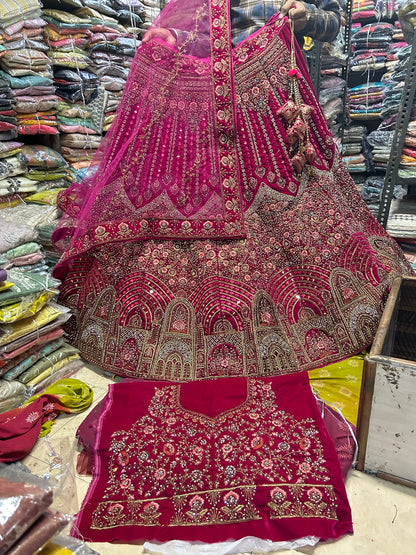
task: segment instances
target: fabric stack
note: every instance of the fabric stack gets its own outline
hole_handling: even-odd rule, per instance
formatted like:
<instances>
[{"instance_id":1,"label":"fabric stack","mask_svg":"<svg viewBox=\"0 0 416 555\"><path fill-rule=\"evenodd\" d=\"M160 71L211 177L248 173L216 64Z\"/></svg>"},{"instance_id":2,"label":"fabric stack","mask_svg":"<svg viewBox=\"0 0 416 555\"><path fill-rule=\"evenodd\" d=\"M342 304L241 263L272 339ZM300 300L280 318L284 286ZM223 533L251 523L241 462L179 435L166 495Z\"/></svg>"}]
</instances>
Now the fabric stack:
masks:
<instances>
[{"instance_id":1,"label":"fabric stack","mask_svg":"<svg viewBox=\"0 0 416 555\"><path fill-rule=\"evenodd\" d=\"M0 210L0 221L4 225L5 229L9 228L10 240L12 242L15 225L18 230L20 225L24 225L26 228L30 228L34 236L27 241L22 241L1 251L3 253L24 243L37 240L38 228L48 225L57 225L60 216L60 212L54 204L36 204L22 203L11 208L7 207ZM33 271L33 267L28 268L28 270ZM7 234L5 239L7 242ZM39 270L42 272L45 270Z\"/></svg>"},{"instance_id":2,"label":"fabric stack","mask_svg":"<svg viewBox=\"0 0 416 555\"><path fill-rule=\"evenodd\" d=\"M350 88L348 98L350 118L354 120L370 120L380 118L383 96L384 87L382 82L370 82Z\"/></svg>"},{"instance_id":3,"label":"fabric stack","mask_svg":"<svg viewBox=\"0 0 416 555\"><path fill-rule=\"evenodd\" d=\"M76 11L88 14L92 22L89 55L92 61L95 73L99 76L105 93L101 120L96 122L104 132L108 130L114 118L126 81L131 64L139 42L136 37L128 32L116 19L89 8ZM97 116L101 113L97 109Z\"/></svg>"},{"instance_id":4,"label":"fabric stack","mask_svg":"<svg viewBox=\"0 0 416 555\"><path fill-rule=\"evenodd\" d=\"M25 201L32 202L36 204L47 204L52 205L57 203L54 200L58 191L69 186L73 181L73 175L66 161L61 154L49 147L42 145L23 145L17 156L27 167L25 176L37 182L37 194L29 196ZM48 196L40 194L46 191L49 191Z\"/></svg>"},{"instance_id":5,"label":"fabric stack","mask_svg":"<svg viewBox=\"0 0 416 555\"><path fill-rule=\"evenodd\" d=\"M366 178L361 189L361 195L369 208L376 217L378 214L381 196L384 186L384 176L374 175ZM394 186L393 199L393 203L390 212L393 213L398 201L402 200L407 193L407 189L399 184Z\"/></svg>"},{"instance_id":6,"label":"fabric stack","mask_svg":"<svg viewBox=\"0 0 416 555\"><path fill-rule=\"evenodd\" d=\"M369 134L367 138L369 144L372 148L372 152L375 168L385 170L390 157L393 135L394 131L391 131L380 126L379 128Z\"/></svg>"},{"instance_id":7,"label":"fabric stack","mask_svg":"<svg viewBox=\"0 0 416 555\"><path fill-rule=\"evenodd\" d=\"M0 205L0 220L15 223L19 222L32 226L36 235L39 227L49 229L49 239L45 239L47 248L50 249L50 237L59 220L59 215L56 205L58 192L72 184L74 178L64 158L52 148L41 145L27 145L14 141L2 143L2 148L8 157L0 160L0 197L2 201ZM13 266L21 271L42 272L50 272L56 262L56 253L53 258L46 257L41 240L40 244L31 242L27 245L19 246L16 252L12 245L3 256L2 266L9 268Z\"/></svg>"},{"instance_id":8,"label":"fabric stack","mask_svg":"<svg viewBox=\"0 0 416 555\"><path fill-rule=\"evenodd\" d=\"M13 104L13 97L12 90L7 79L3 79L0 72L0 141L9 140L17 137L17 128L18 122ZM7 151L7 147L2 146L0 149L0 155L4 154ZM4 51L0 51L0 58Z\"/></svg>"},{"instance_id":9,"label":"fabric stack","mask_svg":"<svg viewBox=\"0 0 416 555\"><path fill-rule=\"evenodd\" d=\"M7 16L3 16L2 21L4 50L0 59L1 72L0 78L8 83L13 91L14 107L18 124L18 131L19 135L57 134L56 111L57 99L51 86L52 71L50 61L46 53L47 49L43 39L43 28L46 23L41 16L41 4L36 0L10 0L2 5L10 8L10 14L14 14L12 23L6 26Z\"/></svg>"},{"instance_id":10,"label":"fabric stack","mask_svg":"<svg viewBox=\"0 0 416 555\"><path fill-rule=\"evenodd\" d=\"M52 510L53 496L53 491L46 479L40 479L20 469L6 466L1 469L0 482L0 494L3 514L0 552L12 555L22 555L30 553L36 553L53 538L70 522L70 518L57 511ZM23 434L21 429L26 427L21 421L17 424L6 422L9 427L22 435L21 440L23 444L27 442L29 433ZM30 416L38 413L34 412L27 415L31 423Z\"/></svg>"},{"instance_id":11,"label":"fabric stack","mask_svg":"<svg viewBox=\"0 0 416 555\"><path fill-rule=\"evenodd\" d=\"M366 159L364 155L364 143L367 130L364 125L353 125L344 130L343 136L342 153L344 162L347 166L350 173L357 173L366 171L367 168L366 163Z\"/></svg>"},{"instance_id":12,"label":"fabric stack","mask_svg":"<svg viewBox=\"0 0 416 555\"><path fill-rule=\"evenodd\" d=\"M36 229L40 226L47 226L56 227L59 216L56 206L58 192L69 186L74 180L74 176L64 158L57 152L51 148L43 145L26 145L20 142L9 141L2 144L3 153L7 158L0 159L0 196L2 200L0 214L0 220L15 222L21 222ZM38 248L34 247L33 251L25 247L23 252L17 255L19 259L16 264L11 263L16 253L11 252L7 259L8 267L17 266L23 271L50 272L52 266L47 264L44 253L37 253ZM20 256L26 257L21 260Z\"/></svg>"},{"instance_id":13,"label":"fabric stack","mask_svg":"<svg viewBox=\"0 0 416 555\"><path fill-rule=\"evenodd\" d=\"M12 195L12 200L16 201L20 199L16 194L36 192L36 183L29 179L25 178L25 165L17 156L22 143L14 141L2 143L1 148L5 157L0 159L0 196L8 207L8 196Z\"/></svg>"},{"instance_id":14,"label":"fabric stack","mask_svg":"<svg viewBox=\"0 0 416 555\"><path fill-rule=\"evenodd\" d=\"M319 99L320 103L329 126L333 132L334 138L336 138L338 130L335 126L340 115L343 111L343 96L345 92L346 82L343 78L335 74L325 74L321 76Z\"/></svg>"},{"instance_id":15,"label":"fabric stack","mask_svg":"<svg viewBox=\"0 0 416 555\"><path fill-rule=\"evenodd\" d=\"M57 197L60 191L68 187L75 179L75 173L63 156L49 147L41 145L24 145L21 150L18 156L27 166L26 176L37 181L37 192L27 196L25 200L28 204L53 207L53 218L38 223L36 227L38 235L38 241L42 247L44 258L43 264L46 264L46 270L51 272L59 257L58 253L52 245L51 237L59 219L59 213L55 210L57 202Z\"/></svg>"},{"instance_id":16,"label":"fabric stack","mask_svg":"<svg viewBox=\"0 0 416 555\"><path fill-rule=\"evenodd\" d=\"M385 68L386 59L388 55L393 35L393 25L389 23L375 23L366 25L360 28L354 35L351 42L352 59L351 60L351 71L356 72L361 72L369 70L377 70Z\"/></svg>"},{"instance_id":17,"label":"fabric stack","mask_svg":"<svg viewBox=\"0 0 416 555\"><path fill-rule=\"evenodd\" d=\"M7 271L7 278L0 293L0 412L4 412L20 405L25 399L42 390L63 377L70 375L74 370L74 365L68 365L79 358L78 350L65 343L63 338L64 332L62 326L69 318L69 311L52 300L57 294L58 281L51 278L49 274L43 275L38 273L22 272L12 269Z\"/></svg>"},{"instance_id":18,"label":"fabric stack","mask_svg":"<svg viewBox=\"0 0 416 555\"><path fill-rule=\"evenodd\" d=\"M93 148L86 160L91 159L101 140L100 131L93 122L91 116L91 110L87 107L98 97L100 84L98 76L90 71L91 61L86 52L89 42L91 21L89 17L81 17L63 10L49 9L43 9L43 16L47 22L45 29L45 36L50 49L50 56L53 64L56 93L59 97L58 112L58 128L61 134L60 141L61 147L81 149L83 151Z\"/></svg>"},{"instance_id":19,"label":"fabric stack","mask_svg":"<svg viewBox=\"0 0 416 555\"><path fill-rule=\"evenodd\" d=\"M17 192L14 183L15 180L10 177L11 165L13 168L13 161L15 156L20 150L22 143L17 141L0 141L0 209L6 207L14 206L21 203L24 197L30 193ZM11 163L7 159L12 160Z\"/></svg>"},{"instance_id":20,"label":"fabric stack","mask_svg":"<svg viewBox=\"0 0 416 555\"><path fill-rule=\"evenodd\" d=\"M142 30L147 28L160 11L160 9L156 12L153 13L153 4L156 4L155 0L151 0L148 2L149 6L145 8L144 3L139 0L111 0L111 5L116 14L120 23L130 28L134 33L136 30L140 33L144 32Z\"/></svg>"},{"instance_id":21,"label":"fabric stack","mask_svg":"<svg viewBox=\"0 0 416 555\"><path fill-rule=\"evenodd\" d=\"M406 46L399 49L395 52L394 64L391 71L384 76L383 79L386 85L385 90L385 100L383 104L382 116L384 120L391 115L397 114L400 105L404 83L407 73L408 64L411 51L411 46Z\"/></svg>"},{"instance_id":22,"label":"fabric stack","mask_svg":"<svg viewBox=\"0 0 416 555\"><path fill-rule=\"evenodd\" d=\"M375 0L353 0L352 5L352 20L353 22L366 20L371 19L376 19L376 4Z\"/></svg>"}]
</instances>

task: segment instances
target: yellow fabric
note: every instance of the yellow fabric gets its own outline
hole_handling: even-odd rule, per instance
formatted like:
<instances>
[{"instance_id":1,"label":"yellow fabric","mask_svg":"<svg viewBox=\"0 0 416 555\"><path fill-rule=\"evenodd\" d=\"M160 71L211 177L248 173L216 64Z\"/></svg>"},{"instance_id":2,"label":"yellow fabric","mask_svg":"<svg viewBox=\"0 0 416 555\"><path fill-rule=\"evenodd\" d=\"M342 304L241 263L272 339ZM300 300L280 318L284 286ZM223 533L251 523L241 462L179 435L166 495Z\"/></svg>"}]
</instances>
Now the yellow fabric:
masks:
<instances>
[{"instance_id":1,"label":"yellow fabric","mask_svg":"<svg viewBox=\"0 0 416 555\"><path fill-rule=\"evenodd\" d=\"M5 281L0 283L0 292L11 288L12 286L13 288L14 283Z\"/></svg>"},{"instance_id":2,"label":"yellow fabric","mask_svg":"<svg viewBox=\"0 0 416 555\"><path fill-rule=\"evenodd\" d=\"M57 371L74 360L80 359L80 354L74 354L63 359L58 361L52 366L46 369L40 374L29 381L24 385L28 386L32 386L36 385L41 382L48 377L54 372Z\"/></svg>"},{"instance_id":3,"label":"yellow fabric","mask_svg":"<svg viewBox=\"0 0 416 555\"><path fill-rule=\"evenodd\" d=\"M47 190L35 193L25 198L25 200L30 203L40 204L55 205L57 204L57 197L59 193L64 188L54 188L56 189Z\"/></svg>"},{"instance_id":4,"label":"yellow fabric","mask_svg":"<svg viewBox=\"0 0 416 555\"><path fill-rule=\"evenodd\" d=\"M0 307L0 322L1 324L14 322L34 315L51 299L56 295L55 291L51 290L49 291L44 291L38 294L32 295L28 295L19 301L6 306Z\"/></svg>"},{"instance_id":5,"label":"yellow fabric","mask_svg":"<svg viewBox=\"0 0 416 555\"><path fill-rule=\"evenodd\" d=\"M45 394L50 394L59 397L59 403L69 409L71 413L80 413L87 409L90 405L93 399L93 391L90 386L75 378L64 378L47 387L44 391L33 396L24 403L24 407Z\"/></svg>"},{"instance_id":6,"label":"yellow fabric","mask_svg":"<svg viewBox=\"0 0 416 555\"><path fill-rule=\"evenodd\" d=\"M93 391L90 386L75 378L64 378L47 387L44 391L33 396L24 403L24 407L43 395L48 394L54 395L59 398L60 405L65 406L68 413L79 413L85 411L91 404L93 400ZM39 437L43 437L49 433L54 422L54 419L43 423L41 427L41 431ZM69 362L66 358L63 362L66 364Z\"/></svg>"},{"instance_id":7,"label":"yellow fabric","mask_svg":"<svg viewBox=\"0 0 416 555\"><path fill-rule=\"evenodd\" d=\"M41 549L38 553L38 555L66 555L74 553L73 551L66 548L55 543L51 542L48 543L48 544Z\"/></svg>"},{"instance_id":8,"label":"yellow fabric","mask_svg":"<svg viewBox=\"0 0 416 555\"><path fill-rule=\"evenodd\" d=\"M11 324L3 324L2 329L4 335L0 337L0 346L7 344L25 335L35 331L59 317L62 312L58 309L51 305L48 304L43 308L33 317L26 318Z\"/></svg>"},{"instance_id":9,"label":"yellow fabric","mask_svg":"<svg viewBox=\"0 0 416 555\"><path fill-rule=\"evenodd\" d=\"M355 426L357 422L358 410L362 377L363 367L365 355L361 354L324 367L309 371L309 375L311 386L318 394L321 399L340 410L346 419Z\"/></svg>"}]
</instances>

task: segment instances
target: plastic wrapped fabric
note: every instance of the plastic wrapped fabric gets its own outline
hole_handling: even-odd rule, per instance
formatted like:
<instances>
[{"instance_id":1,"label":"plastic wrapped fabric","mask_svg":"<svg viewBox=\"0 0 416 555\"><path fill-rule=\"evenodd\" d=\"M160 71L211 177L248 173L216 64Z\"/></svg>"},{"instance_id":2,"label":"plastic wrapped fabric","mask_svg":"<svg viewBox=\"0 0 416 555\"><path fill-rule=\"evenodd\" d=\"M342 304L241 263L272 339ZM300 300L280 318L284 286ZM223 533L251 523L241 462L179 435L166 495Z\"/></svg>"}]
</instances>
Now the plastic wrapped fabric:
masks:
<instances>
[{"instance_id":1,"label":"plastic wrapped fabric","mask_svg":"<svg viewBox=\"0 0 416 555\"><path fill-rule=\"evenodd\" d=\"M9 481L6 477L0 476L0 505L2 518L0 524L0 555L5 554L9 549L43 513L52 502L53 496L52 490L22 482Z\"/></svg>"},{"instance_id":2,"label":"plastic wrapped fabric","mask_svg":"<svg viewBox=\"0 0 416 555\"><path fill-rule=\"evenodd\" d=\"M7 553L10 555L31 555L40 549L49 541L53 538L69 523L69 519L60 513L53 513L47 510L27 531L12 547Z\"/></svg>"}]
</instances>

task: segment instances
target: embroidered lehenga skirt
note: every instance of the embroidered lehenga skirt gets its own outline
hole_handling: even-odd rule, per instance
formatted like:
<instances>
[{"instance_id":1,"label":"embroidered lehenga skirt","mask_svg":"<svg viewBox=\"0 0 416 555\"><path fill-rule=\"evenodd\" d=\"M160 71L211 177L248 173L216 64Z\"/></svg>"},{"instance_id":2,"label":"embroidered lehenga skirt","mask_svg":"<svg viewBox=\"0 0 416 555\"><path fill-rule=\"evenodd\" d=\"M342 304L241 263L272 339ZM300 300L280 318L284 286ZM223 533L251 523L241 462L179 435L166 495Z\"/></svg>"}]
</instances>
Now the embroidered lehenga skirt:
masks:
<instances>
[{"instance_id":1,"label":"embroidered lehenga skirt","mask_svg":"<svg viewBox=\"0 0 416 555\"><path fill-rule=\"evenodd\" d=\"M188 183L186 171L202 158L210 125L227 125L230 112L204 96L204 67L199 60L188 69L194 78L187 89L171 90L166 98L158 96L166 76L153 73L146 95L146 111L166 118L158 125L153 115L142 142L132 134L118 169L87 207L96 219L69 245L54 273L63 280L59 300L74 311L67 332L85 359L112 373L145 379L183 381L224 376L271 376L315 368L352 356L371 344L394 276L411 271L397 245L370 214L340 158L306 74L298 74L302 104L297 107L308 116L309 138L316 153L313 162L300 167L293 154L291 115L284 112L290 99L290 35L284 23L274 22L239 45L232 53L236 137L219 129L219 168L212 167L212 181L219 172L223 186L223 222L216 217L215 194L197 214L192 207L200 202L210 184ZM125 100L111 157L119 150L133 123L145 89L143 76L155 59L166 71L172 64L172 51L153 41L142 48ZM226 81L215 85L214 90L226 93ZM191 148L197 152L188 164ZM209 120L211 110L218 121Z\"/></svg>"}]
</instances>

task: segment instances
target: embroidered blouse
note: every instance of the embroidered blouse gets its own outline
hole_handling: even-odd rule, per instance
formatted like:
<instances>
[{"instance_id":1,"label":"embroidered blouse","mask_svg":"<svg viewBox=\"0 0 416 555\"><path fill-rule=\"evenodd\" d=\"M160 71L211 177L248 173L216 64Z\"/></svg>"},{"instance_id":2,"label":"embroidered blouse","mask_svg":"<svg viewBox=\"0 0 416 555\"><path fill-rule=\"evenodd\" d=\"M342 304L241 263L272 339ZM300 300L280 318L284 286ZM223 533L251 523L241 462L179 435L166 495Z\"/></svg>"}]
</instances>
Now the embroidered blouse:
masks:
<instances>
[{"instance_id":1,"label":"embroidered blouse","mask_svg":"<svg viewBox=\"0 0 416 555\"><path fill-rule=\"evenodd\" d=\"M325 539L337 537L352 530L351 516L336 451L323 423L305 372L273 378L225 378L180 384L149 382L112 384L99 421L95 452L94 477L73 530L90 541L197 540L211 543L252 536L279 542L309 536Z\"/></svg>"}]
</instances>

